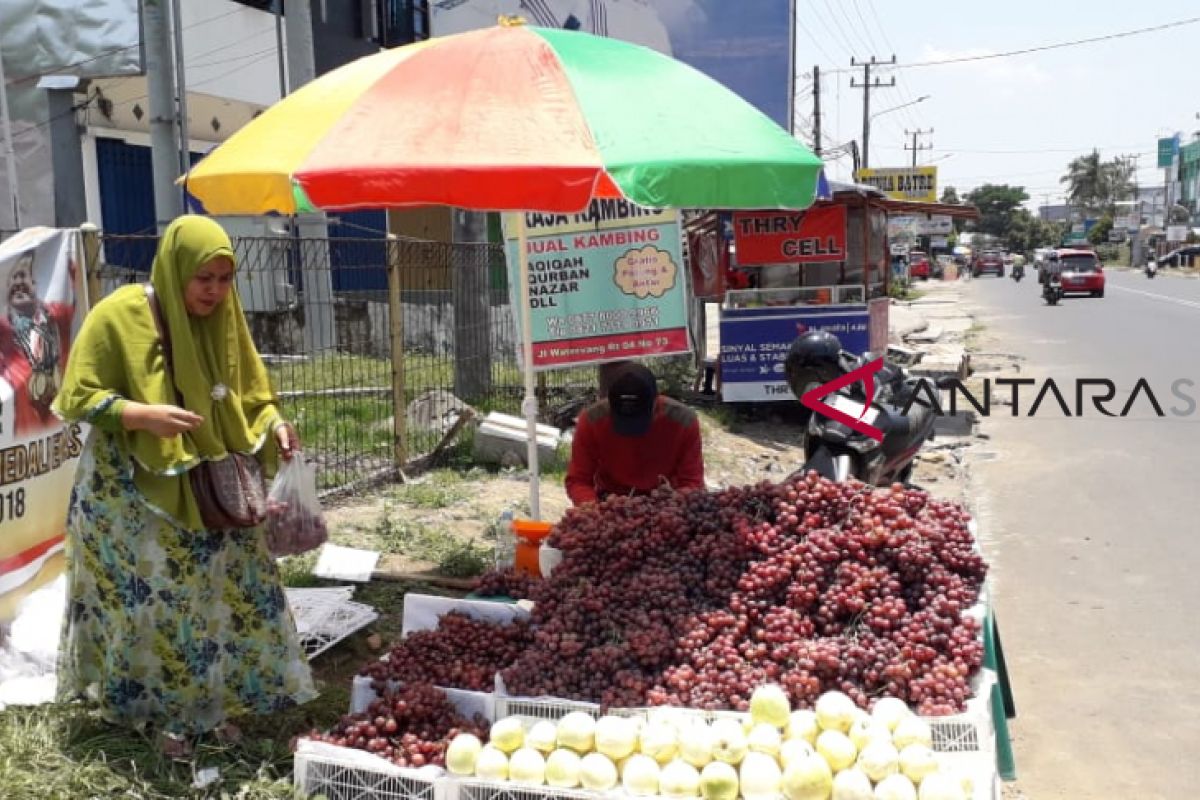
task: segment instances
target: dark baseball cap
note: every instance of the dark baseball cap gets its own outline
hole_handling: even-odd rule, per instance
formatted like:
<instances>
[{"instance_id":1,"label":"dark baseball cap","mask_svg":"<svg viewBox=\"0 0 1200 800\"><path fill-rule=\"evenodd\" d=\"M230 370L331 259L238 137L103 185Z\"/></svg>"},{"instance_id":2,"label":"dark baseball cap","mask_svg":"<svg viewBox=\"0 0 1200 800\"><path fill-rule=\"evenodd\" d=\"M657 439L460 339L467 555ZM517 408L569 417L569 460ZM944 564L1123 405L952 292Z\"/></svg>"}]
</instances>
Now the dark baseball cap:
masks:
<instances>
[{"instance_id":1,"label":"dark baseball cap","mask_svg":"<svg viewBox=\"0 0 1200 800\"><path fill-rule=\"evenodd\" d=\"M656 379L650 370L640 364L627 364L618 368L612 376L609 386L608 396L614 432L624 436L642 436L648 432L652 423L657 395Z\"/></svg>"}]
</instances>

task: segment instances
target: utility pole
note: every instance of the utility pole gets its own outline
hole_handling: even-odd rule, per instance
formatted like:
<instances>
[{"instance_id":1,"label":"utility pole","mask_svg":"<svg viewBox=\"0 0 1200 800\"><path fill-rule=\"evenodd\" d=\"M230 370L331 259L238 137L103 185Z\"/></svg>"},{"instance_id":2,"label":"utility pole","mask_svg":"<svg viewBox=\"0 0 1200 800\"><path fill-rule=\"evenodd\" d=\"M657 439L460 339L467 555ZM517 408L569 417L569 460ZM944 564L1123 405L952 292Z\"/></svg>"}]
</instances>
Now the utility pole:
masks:
<instances>
[{"instance_id":1,"label":"utility pole","mask_svg":"<svg viewBox=\"0 0 1200 800\"><path fill-rule=\"evenodd\" d=\"M19 184L10 112L7 96L7 84L3 64L3 54L0 52L0 126L4 144L5 170L6 179L12 212L12 224L15 229L21 229Z\"/></svg>"},{"instance_id":2,"label":"utility pole","mask_svg":"<svg viewBox=\"0 0 1200 800\"><path fill-rule=\"evenodd\" d=\"M287 71L290 93L313 80L316 76L312 18L310 0L290 0L285 5L285 23L287 42Z\"/></svg>"},{"instance_id":3,"label":"utility pole","mask_svg":"<svg viewBox=\"0 0 1200 800\"><path fill-rule=\"evenodd\" d=\"M304 280L302 295L305 322L303 331L304 343L309 352L324 352L334 349L336 342L332 277L327 243L328 221L324 214L297 216L295 229L307 247L302 247L300 241L295 241L297 260L303 270ZM313 80L316 76L313 28L310 0L288 0L284 5L284 22L286 34L288 89L293 92ZM402 408L395 413L405 413Z\"/></svg>"},{"instance_id":4,"label":"utility pole","mask_svg":"<svg viewBox=\"0 0 1200 800\"><path fill-rule=\"evenodd\" d=\"M178 133L178 118L176 113L174 68L168 0L144 0L142 7L146 73L148 86L154 198L157 223L160 232L183 211L181 192L175 187L175 180L179 176Z\"/></svg>"},{"instance_id":5,"label":"utility pole","mask_svg":"<svg viewBox=\"0 0 1200 800\"><path fill-rule=\"evenodd\" d=\"M191 167L189 126L186 81L186 67L184 55L182 30L183 26L180 0L172 0L172 20L174 40L174 62L176 70L177 96L177 105L179 121L179 154L180 174L185 174Z\"/></svg>"},{"instance_id":6,"label":"utility pole","mask_svg":"<svg viewBox=\"0 0 1200 800\"><path fill-rule=\"evenodd\" d=\"M821 138L821 117L820 96L821 90L819 65L814 65L813 70L813 75L814 87L813 94L814 100L813 123L813 133L814 153L820 157L822 151Z\"/></svg>"},{"instance_id":7,"label":"utility pole","mask_svg":"<svg viewBox=\"0 0 1200 800\"><path fill-rule=\"evenodd\" d=\"M930 135L934 134L934 128L926 130L918 129L914 131L905 130L905 136L912 136L912 143L911 147L905 143L905 150L912 150L912 167L916 169L918 160L918 152L921 150L931 150L933 147L932 143L918 145L918 137Z\"/></svg>"},{"instance_id":8,"label":"utility pole","mask_svg":"<svg viewBox=\"0 0 1200 800\"><path fill-rule=\"evenodd\" d=\"M888 62L877 61L876 57L872 56L869 62L860 62L851 57L851 67L862 67L864 71L863 82L857 85L852 77L851 82L851 88L861 88L863 92L863 125L861 162L863 170L869 167L870 105L870 93L872 89L894 87L896 83L895 78L891 78L890 83L885 83L876 77L873 83L870 75L872 66L894 65L897 61L894 54Z\"/></svg>"},{"instance_id":9,"label":"utility pole","mask_svg":"<svg viewBox=\"0 0 1200 800\"><path fill-rule=\"evenodd\" d=\"M280 100L288 94L288 89L286 67L286 54L283 31L283 5L282 0L272 0L272 12L275 18L275 30L277 54L277 60Z\"/></svg>"}]
</instances>

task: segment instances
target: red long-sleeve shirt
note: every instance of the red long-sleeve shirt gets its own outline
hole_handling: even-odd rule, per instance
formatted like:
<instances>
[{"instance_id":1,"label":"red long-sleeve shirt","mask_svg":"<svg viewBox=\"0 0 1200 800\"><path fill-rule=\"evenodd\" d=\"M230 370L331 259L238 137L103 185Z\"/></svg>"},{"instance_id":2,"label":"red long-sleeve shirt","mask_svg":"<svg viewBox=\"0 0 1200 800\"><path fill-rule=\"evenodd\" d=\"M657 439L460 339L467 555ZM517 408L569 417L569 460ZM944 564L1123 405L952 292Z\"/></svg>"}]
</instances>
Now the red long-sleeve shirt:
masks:
<instances>
[{"instance_id":1,"label":"red long-sleeve shirt","mask_svg":"<svg viewBox=\"0 0 1200 800\"><path fill-rule=\"evenodd\" d=\"M575 505L591 502L606 494L648 493L659 486L664 478L676 490L704 487L701 437L698 419L693 411L672 399L658 396L651 427L643 437L619 436L613 429L610 409L607 400L596 403L580 414L574 436L571 457L565 482L567 494Z\"/></svg>"}]
</instances>

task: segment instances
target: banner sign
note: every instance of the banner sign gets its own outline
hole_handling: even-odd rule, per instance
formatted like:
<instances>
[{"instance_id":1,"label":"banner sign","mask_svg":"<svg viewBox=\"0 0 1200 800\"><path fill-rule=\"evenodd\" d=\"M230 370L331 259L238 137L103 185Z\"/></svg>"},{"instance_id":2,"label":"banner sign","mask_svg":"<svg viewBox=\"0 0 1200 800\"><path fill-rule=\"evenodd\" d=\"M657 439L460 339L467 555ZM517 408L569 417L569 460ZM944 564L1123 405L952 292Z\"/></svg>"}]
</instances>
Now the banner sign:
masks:
<instances>
[{"instance_id":1,"label":"banner sign","mask_svg":"<svg viewBox=\"0 0 1200 800\"><path fill-rule=\"evenodd\" d=\"M842 261L846 256L846 207L842 205L814 207L802 212L735 212L733 216L734 238L738 263L742 265L831 262Z\"/></svg>"},{"instance_id":2,"label":"banner sign","mask_svg":"<svg viewBox=\"0 0 1200 800\"><path fill-rule=\"evenodd\" d=\"M723 226L720 218L715 213L686 231L693 292L694 297L702 299L723 298L726 290L726 274L729 268L729 257L728 244L723 235Z\"/></svg>"},{"instance_id":3,"label":"banner sign","mask_svg":"<svg viewBox=\"0 0 1200 800\"><path fill-rule=\"evenodd\" d=\"M1169 225L1167 228L1167 240L1170 242L1182 242L1186 241L1189 228L1185 225Z\"/></svg>"},{"instance_id":4,"label":"banner sign","mask_svg":"<svg viewBox=\"0 0 1200 800\"><path fill-rule=\"evenodd\" d=\"M521 302L528 302L532 312L533 367L543 369L689 352L687 274L683 261L678 211L642 208L623 200L594 200L587 211L577 214L526 213L529 289L528 298L520 298L518 248L511 216L505 218L506 253L518 341L522 335L520 316Z\"/></svg>"},{"instance_id":5,"label":"banner sign","mask_svg":"<svg viewBox=\"0 0 1200 800\"><path fill-rule=\"evenodd\" d=\"M1158 139L1157 158L1157 166L1160 168L1169 168L1173 165L1175 157L1179 150L1180 141L1178 135L1175 136Z\"/></svg>"},{"instance_id":6,"label":"banner sign","mask_svg":"<svg viewBox=\"0 0 1200 800\"><path fill-rule=\"evenodd\" d=\"M722 309L720 328L720 362L722 399L727 402L754 402L795 400L787 383L784 371L788 348L797 337L810 330L824 330L838 336L843 349L858 354L866 353L871 346L872 322L868 308L861 305L839 306L817 306L737 309ZM886 327L886 310L876 309L876 328L880 312Z\"/></svg>"},{"instance_id":7,"label":"banner sign","mask_svg":"<svg viewBox=\"0 0 1200 800\"><path fill-rule=\"evenodd\" d=\"M858 170L855 174L856 180L860 183L869 185L883 192L892 199L920 202L937 202L937 166L923 166L914 168L907 167L897 168L870 168Z\"/></svg>"},{"instance_id":8,"label":"banner sign","mask_svg":"<svg viewBox=\"0 0 1200 800\"><path fill-rule=\"evenodd\" d=\"M84 431L79 424L64 425L49 410L61 384L72 341L86 312L79 231L31 227L0 243L0 619L11 618L24 594L55 576L61 570L67 509L77 458L83 447Z\"/></svg>"}]
</instances>

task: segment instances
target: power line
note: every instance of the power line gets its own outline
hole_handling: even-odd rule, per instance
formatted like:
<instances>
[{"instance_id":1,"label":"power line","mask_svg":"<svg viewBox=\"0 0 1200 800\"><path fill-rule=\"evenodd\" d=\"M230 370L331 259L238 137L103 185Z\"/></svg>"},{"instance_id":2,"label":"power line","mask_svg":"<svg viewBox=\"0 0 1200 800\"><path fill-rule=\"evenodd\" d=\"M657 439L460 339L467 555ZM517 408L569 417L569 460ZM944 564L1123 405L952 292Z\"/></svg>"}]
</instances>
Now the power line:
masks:
<instances>
[{"instance_id":1,"label":"power line","mask_svg":"<svg viewBox=\"0 0 1200 800\"><path fill-rule=\"evenodd\" d=\"M901 64L896 64L897 68L916 68L978 61L1009 57L1091 44L1182 27L1200 22L1200 16L1157 25L1097 36L989 54L984 54Z\"/></svg>"}]
</instances>

